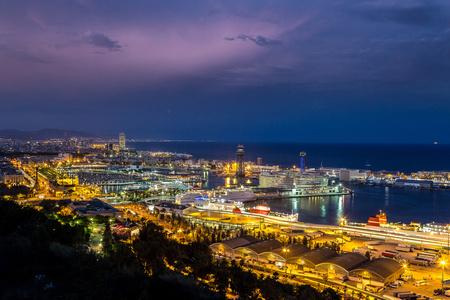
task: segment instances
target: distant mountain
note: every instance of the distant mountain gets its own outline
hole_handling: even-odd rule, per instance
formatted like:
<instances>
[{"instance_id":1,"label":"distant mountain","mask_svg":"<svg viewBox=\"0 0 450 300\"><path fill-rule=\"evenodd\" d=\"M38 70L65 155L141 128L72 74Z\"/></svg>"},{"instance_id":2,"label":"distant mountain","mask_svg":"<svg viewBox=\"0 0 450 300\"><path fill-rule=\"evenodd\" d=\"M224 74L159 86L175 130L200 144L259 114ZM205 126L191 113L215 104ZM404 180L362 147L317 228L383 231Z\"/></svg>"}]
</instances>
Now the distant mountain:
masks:
<instances>
[{"instance_id":1,"label":"distant mountain","mask_svg":"<svg viewBox=\"0 0 450 300\"><path fill-rule=\"evenodd\" d=\"M45 129L37 131L23 131L12 129L8 129L6 130L0 130L0 138L10 139L27 140L57 139L63 139L67 134L67 138L77 137L90 138L105 138L106 136L91 133L75 131L68 130L52 129Z\"/></svg>"}]
</instances>

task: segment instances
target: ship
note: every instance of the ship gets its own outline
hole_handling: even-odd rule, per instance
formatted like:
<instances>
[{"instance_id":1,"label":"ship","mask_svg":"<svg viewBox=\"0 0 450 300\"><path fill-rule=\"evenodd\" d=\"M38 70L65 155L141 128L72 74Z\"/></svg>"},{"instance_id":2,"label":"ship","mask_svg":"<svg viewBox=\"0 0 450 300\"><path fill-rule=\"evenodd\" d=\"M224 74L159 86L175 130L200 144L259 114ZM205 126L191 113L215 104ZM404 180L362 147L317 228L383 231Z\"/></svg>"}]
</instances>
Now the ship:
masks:
<instances>
[{"instance_id":1,"label":"ship","mask_svg":"<svg viewBox=\"0 0 450 300\"><path fill-rule=\"evenodd\" d=\"M238 189L224 189L208 191L196 190L187 192L176 196L175 201L177 204L188 205L193 204L197 200L201 198L209 198L212 202L222 200L242 202L243 203L256 200L256 196L251 189L247 188L240 188Z\"/></svg>"},{"instance_id":2,"label":"ship","mask_svg":"<svg viewBox=\"0 0 450 300\"><path fill-rule=\"evenodd\" d=\"M209 199L204 198L200 198L195 201L194 205L197 209L204 210L216 211L225 212L232 214L242 215L252 217L263 217L271 220L282 221L294 222L298 221L298 214L288 214L276 212L272 212L269 206L265 205L259 205L249 208L245 208L242 202L229 200L210 201Z\"/></svg>"},{"instance_id":3,"label":"ship","mask_svg":"<svg viewBox=\"0 0 450 300\"><path fill-rule=\"evenodd\" d=\"M369 217L367 224L367 226L386 227L388 226L386 214L384 212L380 211L381 212L374 217L373 216Z\"/></svg>"},{"instance_id":4,"label":"ship","mask_svg":"<svg viewBox=\"0 0 450 300\"><path fill-rule=\"evenodd\" d=\"M238 210L244 209L244 206L242 202L235 201L222 199L216 201L212 201L208 198L206 198L198 197L193 204L197 209L204 210L220 211L232 213Z\"/></svg>"}]
</instances>

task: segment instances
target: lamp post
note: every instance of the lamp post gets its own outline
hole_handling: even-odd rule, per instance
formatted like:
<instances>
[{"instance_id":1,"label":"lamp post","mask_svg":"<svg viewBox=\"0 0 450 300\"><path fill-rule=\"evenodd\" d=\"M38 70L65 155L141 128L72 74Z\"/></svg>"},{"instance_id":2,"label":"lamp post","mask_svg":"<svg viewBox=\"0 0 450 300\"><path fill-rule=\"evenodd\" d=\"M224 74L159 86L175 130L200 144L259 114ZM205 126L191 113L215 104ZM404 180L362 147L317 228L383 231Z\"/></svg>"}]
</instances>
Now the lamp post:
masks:
<instances>
[{"instance_id":1,"label":"lamp post","mask_svg":"<svg viewBox=\"0 0 450 300\"><path fill-rule=\"evenodd\" d=\"M404 275L407 276L408 276L407 266L409 265L405 264L403 265L404 271Z\"/></svg>"},{"instance_id":2,"label":"lamp post","mask_svg":"<svg viewBox=\"0 0 450 300\"><path fill-rule=\"evenodd\" d=\"M440 265L441 263L442 269L442 277L441 286L443 292L444 290L444 270L446 263L446 261L445 260L441 260Z\"/></svg>"},{"instance_id":3,"label":"lamp post","mask_svg":"<svg viewBox=\"0 0 450 300\"><path fill-rule=\"evenodd\" d=\"M287 278L287 255L290 250L287 248L283 248L283 251L285 255L285 275Z\"/></svg>"},{"instance_id":4,"label":"lamp post","mask_svg":"<svg viewBox=\"0 0 450 300\"><path fill-rule=\"evenodd\" d=\"M343 217L340 219L341 235L341 239L340 243L342 243L341 248L342 248L342 247L344 243L343 236L343 227L344 225L346 220L345 217ZM341 250L340 248L341 252L342 252L342 249Z\"/></svg>"}]
</instances>

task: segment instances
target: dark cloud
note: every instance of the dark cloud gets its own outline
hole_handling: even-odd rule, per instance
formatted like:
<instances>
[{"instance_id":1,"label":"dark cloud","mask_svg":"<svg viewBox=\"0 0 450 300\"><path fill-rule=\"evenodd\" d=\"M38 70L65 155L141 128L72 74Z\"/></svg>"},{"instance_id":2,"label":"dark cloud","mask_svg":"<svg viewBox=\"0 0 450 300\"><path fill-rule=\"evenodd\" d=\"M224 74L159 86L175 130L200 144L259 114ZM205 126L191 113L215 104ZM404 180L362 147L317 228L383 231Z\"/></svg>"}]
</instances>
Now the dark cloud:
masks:
<instances>
[{"instance_id":1,"label":"dark cloud","mask_svg":"<svg viewBox=\"0 0 450 300\"><path fill-rule=\"evenodd\" d=\"M122 0L97 1L0 0L0 127L73 125L76 130L117 131L142 132L142 137L151 137L152 132L167 138L217 139L234 137L267 140L276 139L319 138L323 141L337 139L336 131L328 130L338 123L343 125L342 137L349 140L354 134L362 137L360 141L370 141L370 130L384 131L387 139L402 138L407 126L392 130L392 123L379 121L395 118L397 124L412 124L419 120L423 128L440 135L436 140L450 142L450 138L445 131L450 109L449 92L450 56L450 1L422 0L403 1L395 0L288 1L258 0L243 1L201 0L195 5L186 1L133 1L133 5L124 5ZM413 142L426 141L426 137L418 136ZM239 125L229 121L230 116L235 116ZM302 132L305 136L300 137L292 132ZM191 122L198 117L203 118L201 122ZM363 123L374 126L358 126Z\"/></svg>"},{"instance_id":2,"label":"dark cloud","mask_svg":"<svg viewBox=\"0 0 450 300\"><path fill-rule=\"evenodd\" d=\"M272 40L260 35L254 36L255 35L250 35L240 34L234 38L230 38L226 37L225 40L234 41L232 40L239 39L245 41L249 41L253 42L257 45L259 46L266 47L282 45L282 42L278 40Z\"/></svg>"},{"instance_id":3,"label":"dark cloud","mask_svg":"<svg viewBox=\"0 0 450 300\"><path fill-rule=\"evenodd\" d=\"M409 4L406 2L401 5L388 5L388 4L380 6L370 5L366 5L360 6L356 13L360 14L369 20L376 22L382 22L389 21L397 23L415 26L438 26L446 23L446 19L442 13L442 8L432 3L427 3Z\"/></svg>"},{"instance_id":4,"label":"dark cloud","mask_svg":"<svg viewBox=\"0 0 450 300\"><path fill-rule=\"evenodd\" d=\"M120 44L116 41L111 40L109 37L104 34L95 32L88 32L85 36L84 40L88 43L94 46L104 48L109 50L110 51L118 51L122 48Z\"/></svg>"},{"instance_id":5,"label":"dark cloud","mask_svg":"<svg viewBox=\"0 0 450 300\"><path fill-rule=\"evenodd\" d=\"M26 51L19 49L15 49L10 47L6 45L1 45L0 43L0 54L6 55L8 57L18 61L33 63L50 63L46 60L40 58Z\"/></svg>"}]
</instances>

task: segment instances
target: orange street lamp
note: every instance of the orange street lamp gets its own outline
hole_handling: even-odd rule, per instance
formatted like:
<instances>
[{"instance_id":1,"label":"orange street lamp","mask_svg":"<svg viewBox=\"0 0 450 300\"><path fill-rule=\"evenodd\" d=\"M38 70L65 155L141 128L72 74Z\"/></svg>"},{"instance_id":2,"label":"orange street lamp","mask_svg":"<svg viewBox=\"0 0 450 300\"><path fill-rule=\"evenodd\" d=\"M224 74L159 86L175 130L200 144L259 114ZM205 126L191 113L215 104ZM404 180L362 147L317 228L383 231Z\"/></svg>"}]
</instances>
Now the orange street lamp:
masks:
<instances>
[{"instance_id":1,"label":"orange street lamp","mask_svg":"<svg viewBox=\"0 0 450 300\"><path fill-rule=\"evenodd\" d=\"M440 263L442 267L442 281L441 283L442 291L444 291L444 286L443 288L444 282L444 270L446 263L446 261L445 260L441 260Z\"/></svg>"}]
</instances>

